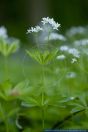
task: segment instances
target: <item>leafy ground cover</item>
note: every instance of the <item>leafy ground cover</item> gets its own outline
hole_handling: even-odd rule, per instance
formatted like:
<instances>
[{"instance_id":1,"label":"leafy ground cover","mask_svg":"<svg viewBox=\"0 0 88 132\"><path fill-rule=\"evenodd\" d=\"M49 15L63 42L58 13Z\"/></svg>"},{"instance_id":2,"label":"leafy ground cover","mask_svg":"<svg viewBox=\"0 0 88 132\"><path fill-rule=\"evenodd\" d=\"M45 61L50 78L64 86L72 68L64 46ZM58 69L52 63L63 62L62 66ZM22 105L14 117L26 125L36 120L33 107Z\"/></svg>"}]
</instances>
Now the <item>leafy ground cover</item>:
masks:
<instances>
[{"instance_id":1,"label":"leafy ground cover","mask_svg":"<svg viewBox=\"0 0 88 132\"><path fill-rule=\"evenodd\" d=\"M28 29L27 34L32 33L34 37L33 39L36 44L32 46L32 48L28 47L25 49L20 48L19 40L7 37L6 29L3 27L0 28L0 54L1 52L0 59L0 132L39 132L45 129L88 129L88 69L88 26L82 27L73 27L67 31L64 35L57 33L58 28L60 28L60 24L56 23L54 20L47 17L42 19L43 25L37 26L34 28Z\"/></svg>"}]
</instances>

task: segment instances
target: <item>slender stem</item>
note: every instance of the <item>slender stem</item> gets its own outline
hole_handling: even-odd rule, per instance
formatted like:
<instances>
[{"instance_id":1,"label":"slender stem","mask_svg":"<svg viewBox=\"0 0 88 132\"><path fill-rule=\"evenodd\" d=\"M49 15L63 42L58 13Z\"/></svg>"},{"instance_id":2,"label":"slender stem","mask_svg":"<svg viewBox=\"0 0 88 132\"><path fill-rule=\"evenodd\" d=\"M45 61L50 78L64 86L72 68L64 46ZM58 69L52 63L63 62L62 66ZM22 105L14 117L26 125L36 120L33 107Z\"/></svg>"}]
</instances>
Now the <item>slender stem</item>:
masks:
<instances>
[{"instance_id":1,"label":"slender stem","mask_svg":"<svg viewBox=\"0 0 88 132\"><path fill-rule=\"evenodd\" d=\"M5 71L5 78L8 79L8 61L6 56L4 59Z\"/></svg>"},{"instance_id":2,"label":"slender stem","mask_svg":"<svg viewBox=\"0 0 88 132\"><path fill-rule=\"evenodd\" d=\"M43 107L44 99L44 92L45 80L44 68L44 64L42 67L42 81L43 85L42 90L42 105Z\"/></svg>"},{"instance_id":3,"label":"slender stem","mask_svg":"<svg viewBox=\"0 0 88 132\"><path fill-rule=\"evenodd\" d=\"M6 127L6 132L9 132L8 121L6 119L5 123Z\"/></svg>"},{"instance_id":4,"label":"slender stem","mask_svg":"<svg viewBox=\"0 0 88 132\"><path fill-rule=\"evenodd\" d=\"M42 128L44 131L45 125L45 115L44 102L44 98L45 90L44 92L45 88L45 67L46 66L42 65L42 84L43 82L42 91ZM49 30L48 38L48 42L49 42L50 32Z\"/></svg>"},{"instance_id":5,"label":"slender stem","mask_svg":"<svg viewBox=\"0 0 88 132\"><path fill-rule=\"evenodd\" d=\"M44 94L45 82L45 76L44 69L44 65L42 65L42 84L43 82L42 91L42 129L44 130L45 123L44 122L45 115L44 104Z\"/></svg>"},{"instance_id":6,"label":"slender stem","mask_svg":"<svg viewBox=\"0 0 88 132\"><path fill-rule=\"evenodd\" d=\"M6 116L5 115L4 109L3 108L0 102L0 111L2 114L3 120L6 128L6 132L9 132L8 121Z\"/></svg>"},{"instance_id":7,"label":"slender stem","mask_svg":"<svg viewBox=\"0 0 88 132\"><path fill-rule=\"evenodd\" d=\"M70 119L74 116L86 110L84 109L81 110L76 112L74 112L74 113L67 116L62 120L60 121L58 121L53 125L52 130L56 129L57 127L61 128L64 124L64 123Z\"/></svg>"},{"instance_id":8,"label":"slender stem","mask_svg":"<svg viewBox=\"0 0 88 132\"><path fill-rule=\"evenodd\" d=\"M48 36L48 40L47 41L49 45L50 39L50 35L51 31L49 31Z\"/></svg>"},{"instance_id":9,"label":"slender stem","mask_svg":"<svg viewBox=\"0 0 88 132\"><path fill-rule=\"evenodd\" d=\"M40 48L40 47L38 39L38 32L37 34L36 32L35 37L36 41L35 39L37 45L38 51Z\"/></svg>"},{"instance_id":10,"label":"slender stem","mask_svg":"<svg viewBox=\"0 0 88 132\"><path fill-rule=\"evenodd\" d=\"M45 119L44 115L45 116L44 114L45 112L43 107L42 109L42 128L44 131L45 123L44 117Z\"/></svg>"}]
</instances>

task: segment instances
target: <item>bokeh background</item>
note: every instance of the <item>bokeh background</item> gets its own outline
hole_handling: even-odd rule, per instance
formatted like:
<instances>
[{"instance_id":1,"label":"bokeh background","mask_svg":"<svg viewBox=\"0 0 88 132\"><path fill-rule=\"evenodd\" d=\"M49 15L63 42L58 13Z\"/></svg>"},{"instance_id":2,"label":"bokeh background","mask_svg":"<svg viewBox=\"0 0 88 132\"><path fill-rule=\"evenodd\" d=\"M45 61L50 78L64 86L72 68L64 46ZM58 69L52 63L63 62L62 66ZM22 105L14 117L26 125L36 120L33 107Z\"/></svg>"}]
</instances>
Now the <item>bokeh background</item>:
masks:
<instances>
[{"instance_id":1,"label":"bokeh background","mask_svg":"<svg viewBox=\"0 0 88 132\"><path fill-rule=\"evenodd\" d=\"M52 17L57 21L61 24L61 31L59 32L64 32L69 28L72 26L77 26L82 25L80 26L87 25L88 23L88 0L0 0L0 26L4 25L8 30L9 35L12 36L16 37L21 39L22 42L26 42L27 40L26 32L27 28L38 24L40 21L42 17L48 17L46 16Z\"/></svg>"},{"instance_id":2,"label":"bokeh background","mask_svg":"<svg viewBox=\"0 0 88 132\"><path fill-rule=\"evenodd\" d=\"M65 129L74 129L72 128L79 129L84 129L84 128L88 129L88 39L85 41L88 37L88 33L84 32L82 37L80 34L76 37L72 36L73 37L68 36L66 45L70 46L73 42L77 40L77 37L84 38L84 44L87 43L82 50L81 45L77 48L81 53L79 58L77 58L71 54L67 54L60 51L57 56L61 55L65 55L66 59L62 61L60 61L57 59L46 65L44 71L43 70L42 66L38 63L25 52L25 49L30 49L29 45L31 45L30 40L31 36L26 34L28 28L36 25L40 22L42 17L46 17L48 16L55 19L55 21L61 24L60 33L64 34L66 30L73 26L83 26L88 25L88 0L0 0L0 26L4 26L7 28L9 36L12 36L20 39L22 46L20 50L7 58L0 54L0 94L1 92L0 101L0 109L5 111L0 113L0 127L0 132L5 131L1 129L1 125L4 130L3 124L10 125L10 129L12 124L15 125L15 122L20 128L21 126L25 129L30 127L32 129L24 132L28 132L30 131L35 132L36 128L40 129L44 114L42 113L43 109L46 110L45 115L45 128L51 128L56 121L63 121L66 116L72 113L72 120L67 121L65 125L61 125ZM73 112L77 111L83 109L83 113L73 117ZM44 91L44 103L45 109L41 104L41 94L42 96ZM19 83L24 81L25 80L29 81L29 86L23 84L19 85ZM37 55L36 49L35 52L30 52L36 57L40 56L41 52ZM8 114L10 115L14 113L16 111L16 115L8 119ZM46 61L51 58L47 53L47 49L44 55L47 55ZM76 58L77 63L72 65L72 59ZM58 49L61 46L62 42L57 41ZM21 100L24 104L25 100L26 102L24 106L20 105ZM18 108L18 104L20 112L14 108ZM30 105L28 110L27 102ZM52 45L49 51L52 51ZM8 98L13 96L12 100ZM4 118L5 122L4 124L2 120ZM52 52L48 53L53 56ZM76 102L77 100L77 105L74 105ZM75 54L74 50L71 51ZM22 115L24 117L18 117ZM17 117L17 123L15 117ZM15 105L17 101L17 106ZM8 121L8 124L5 123ZM15 99L13 102L13 98ZM36 132L40 132L38 130ZM50 104L49 106L48 101ZM4 47L6 46L1 46ZM73 102L73 106L72 105Z\"/></svg>"}]
</instances>

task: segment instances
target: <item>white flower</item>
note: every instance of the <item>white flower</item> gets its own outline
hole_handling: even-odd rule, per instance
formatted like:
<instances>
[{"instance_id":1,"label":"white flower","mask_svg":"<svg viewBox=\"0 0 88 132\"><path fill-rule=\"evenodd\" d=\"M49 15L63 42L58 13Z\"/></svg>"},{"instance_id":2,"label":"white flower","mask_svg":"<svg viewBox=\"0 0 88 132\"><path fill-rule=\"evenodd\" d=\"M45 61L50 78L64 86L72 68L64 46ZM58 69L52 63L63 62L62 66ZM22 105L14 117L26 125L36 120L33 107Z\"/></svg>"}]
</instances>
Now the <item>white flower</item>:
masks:
<instances>
[{"instance_id":1,"label":"white flower","mask_svg":"<svg viewBox=\"0 0 88 132\"><path fill-rule=\"evenodd\" d=\"M70 48L69 50L68 48L68 53L73 55L75 57L79 58L80 57L79 52L78 50L74 48Z\"/></svg>"},{"instance_id":2,"label":"white flower","mask_svg":"<svg viewBox=\"0 0 88 132\"><path fill-rule=\"evenodd\" d=\"M69 79L70 78L75 78L76 77L76 73L74 72L70 72L65 76Z\"/></svg>"},{"instance_id":3,"label":"white flower","mask_svg":"<svg viewBox=\"0 0 88 132\"><path fill-rule=\"evenodd\" d=\"M71 100L74 100L76 98L74 97L70 97Z\"/></svg>"},{"instance_id":4,"label":"white flower","mask_svg":"<svg viewBox=\"0 0 88 132\"><path fill-rule=\"evenodd\" d=\"M49 40L58 40L65 41L66 39L63 35L56 33L51 33L49 37ZM48 37L46 37L45 40L48 40Z\"/></svg>"},{"instance_id":5,"label":"white flower","mask_svg":"<svg viewBox=\"0 0 88 132\"><path fill-rule=\"evenodd\" d=\"M63 60L67 57L66 56L62 54L62 55L57 56L56 58L59 60Z\"/></svg>"},{"instance_id":6,"label":"white flower","mask_svg":"<svg viewBox=\"0 0 88 132\"><path fill-rule=\"evenodd\" d=\"M77 62L77 59L76 58L72 58L71 63L73 63Z\"/></svg>"},{"instance_id":7,"label":"white flower","mask_svg":"<svg viewBox=\"0 0 88 132\"><path fill-rule=\"evenodd\" d=\"M60 48L61 51L68 51L69 47L66 45L62 46Z\"/></svg>"},{"instance_id":8,"label":"white flower","mask_svg":"<svg viewBox=\"0 0 88 132\"><path fill-rule=\"evenodd\" d=\"M84 46L88 45L88 39L81 39L83 40L78 40L74 42L74 45L77 46Z\"/></svg>"},{"instance_id":9,"label":"white flower","mask_svg":"<svg viewBox=\"0 0 88 132\"><path fill-rule=\"evenodd\" d=\"M40 26L36 26L37 33L38 32L43 30Z\"/></svg>"},{"instance_id":10,"label":"white flower","mask_svg":"<svg viewBox=\"0 0 88 132\"><path fill-rule=\"evenodd\" d=\"M72 28L68 30L66 34L71 37L72 36L76 35L77 34L85 34L87 32L86 28L82 27L72 27Z\"/></svg>"},{"instance_id":11,"label":"white flower","mask_svg":"<svg viewBox=\"0 0 88 132\"><path fill-rule=\"evenodd\" d=\"M75 57L79 58L80 56L79 51L77 49L68 47L68 46L65 45L60 47L60 51L64 51L68 53L73 55Z\"/></svg>"},{"instance_id":12,"label":"white flower","mask_svg":"<svg viewBox=\"0 0 88 132\"><path fill-rule=\"evenodd\" d=\"M32 27L26 31L28 32L26 33L30 33L35 32L36 33L43 30L40 26L35 26L37 27Z\"/></svg>"},{"instance_id":13,"label":"white flower","mask_svg":"<svg viewBox=\"0 0 88 132\"><path fill-rule=\"evenodd\" d=\"M60 26L60 24L56 23L53 18L46 17L48 18L42 18L42 21L43 25L48 24L50 24L51 25L53 29L58 30L58 29Z\"/></svg>"},{"instance_id":14,"label":"white flower","mask_svg":"<svg viewBox=\"0 0 88 132\"><path fill-rule=\"evenodd\" d=\"M6 28L2 26L1 28L0 26L0 37L5 38L9 37L7 36L7 32Z\"/></svg>"}]
</instances>

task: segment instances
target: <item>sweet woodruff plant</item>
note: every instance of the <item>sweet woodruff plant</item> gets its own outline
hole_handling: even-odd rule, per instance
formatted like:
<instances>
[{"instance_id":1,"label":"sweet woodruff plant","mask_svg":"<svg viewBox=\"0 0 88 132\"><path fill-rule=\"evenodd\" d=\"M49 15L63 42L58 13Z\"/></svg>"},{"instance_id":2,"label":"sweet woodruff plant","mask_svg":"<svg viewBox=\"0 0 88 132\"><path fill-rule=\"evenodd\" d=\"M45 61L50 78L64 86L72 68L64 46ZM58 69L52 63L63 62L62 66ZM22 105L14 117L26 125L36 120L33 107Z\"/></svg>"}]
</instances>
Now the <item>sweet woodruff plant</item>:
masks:
<instances>
[{"instance_id":1,"label":"sweet woodruff plant","mask_svg":"<svg viewBox=\"0 0 88 132\"><path fill-rule=\"evenodd\" d=\"M20 132L18 131L27 132L40 132L40 131L48 128L53 130L59 128L75 128L83 128L86 126L88 129L88 91L88 51L88 26L84 27L73 27L66 32L64 36L58 32L60 28L60 23L55 22L53 18L45 17L47 18L43 18L38 26L32 27L27 30L27 36L32 36L33 40L33 46L30 45L31 48L24 50L26 55L28 56L28 62L26 63L27 59L25 59L25 64L19 59L19 62L14 61L14 57L12 58L14 67L14 75L11 76L12 70L10 66L11 60L9 63L9 57L18 51L20 47L19 40L15 38L8 36L7 31L5 27L0 27L0 53L1 57L0 64L4 61L1 69L0 76L2 80L3 70L4 68L5 77L2 83L0 79L0 132ZM23 68L25 76L24 80L24 74L22 78L23 70L19 78L18 74L21 68ZM35 61L34 63L30 61L30 57ZM25 54L20 54L22 58L23 61L23 55ZM19 82L20 79L24 81ZM19 58L17 54L16 58Z\"/></svg>"},{"instance_id":2,"label":"sweet woodruff plant","mask_svg":"<svg viewBox=\"0 0 88 132\"><path fill-rule=\"evenodd\" d=\"M42 18L41 24L42 22L41 26L32 27L27 30L27 34L31 33L35 35L35 36L39 38L38 36L40 32L41 34L45 33L47 35L43 37L47 38L45 37L49 36L48 37L46 42L46 38L44 41L45 41L42 47L42 44L38 44L37 47L38 48L31 51L30 50L26 50L27 54L34 59L41 65L42 71L42 78L43 78L42 82L41 97L41 102L42 118L42 129L46 128L45 127L44 125L44 121L45 107L44 109L45 105L45 99L44 101L45 97L45 76L44 69L44 65L48 64L51 60L52 62L52 59L54 59L58 51L57 49L50 50L49 48L45 48L47 47L50 35L53 31L58 30L58 29L60 26L60 24L56 23L52 17L52 19L48 17L46 18ZM37 42L39 43L38 39Z\"/></svg>"}]
</instances>

